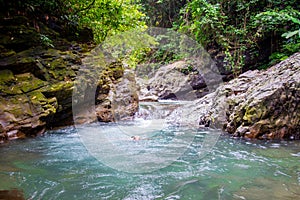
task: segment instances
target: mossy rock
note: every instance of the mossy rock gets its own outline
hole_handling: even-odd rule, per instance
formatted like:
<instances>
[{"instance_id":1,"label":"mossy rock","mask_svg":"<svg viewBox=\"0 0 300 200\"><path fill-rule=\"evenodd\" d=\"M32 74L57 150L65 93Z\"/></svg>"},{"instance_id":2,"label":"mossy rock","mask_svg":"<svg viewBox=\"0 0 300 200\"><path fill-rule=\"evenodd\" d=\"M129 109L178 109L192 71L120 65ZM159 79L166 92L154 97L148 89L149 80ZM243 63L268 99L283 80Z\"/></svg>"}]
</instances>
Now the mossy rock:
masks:
<instances>
[{"instance_id":1,"label":"mossy rock","mask_svg":"<svg viewBox=\"0 0 300 200\"><path fill-rule=\"evenodd\" d=\"M36 127L44 126L47 119L48 118L56 113L57 106L57 102L55 98L47 99L40 91L36 91L26 94L16 95L5 97L0 97L0 116L4 130L8 131L13 129L14 130L34 129Z\"/></svg>"},{"instance_id":2,"label":"mossy rock","mask_svg":"<svg viewBox=\"0 0 300 200\"><path fill-rule=\"evenodd\" d=\"M6 123L10 122L17 122L22 119L30 117L34 116L33 115L33 114L30 104L26 95L14 95L16 96L12 96L4 98L0 98L0 108L4 114L4 117L2 118L6 119Z\"/></svg>"},{"instance_id":3,"label":"mossy rock","mask_svg":"<svg viewBox=\"0 0 300 200\"><path fill-rule=\"evenodd\" d=\"M12 72L13 71L11 71L7 69L3 70L0 70L0 85L10 84L15 82L16 80Z\"/></svg>"},{"instance_id":4,"label":"mossy rock","mask_svg":"<svg viewBox=\"0 0 300 200\"><path fill-rule=\"evenodd\" d=\"M18 52L25 50L34 46L38 46L41 45L40 38L40 34L32 27L24 25L12 25L10 26L6 26L2 27L2 36L0 39L0 44L10 49L12 49Z\"/></svg>"},{"instance_id":5,"label":"mossy rock","mask_svg":"<svg viewBox=\"0 0 300 200\"><path fill-rule=\"evenodd\" d=\"M124 75L124 67L122 63L120 62L115 62L113 63L112 63L106 68L108 75L112 78L116 80L120 78Z\"/></svg>"},{"instance_id":6,"label":"mossy rock","mask_svg":"<svg viewBox=\"0 0 300 200\"><path fill-rule=\"evenodd\" d=\"M62 52L58 50L52 49L44 50L40 48L33 48L31 49L17 53L16 55L5 58L0 61L0 69L10 69L14 74L27 73L31 73L35 76L43 80L51 82L63 81L70 80L75 80L76 74L72 67L75 65L80 64L80 57L76 55L69 51L65 52Z\"/></svg>"},{"instance_id":7,"label":"mossy rock","mask_svg":"<svg viewBox=\"0 0 300 200\"><path fill-rule=\"evenodd\" d=\"M38 91L34 91L36 92L29 93L28 98L30 98L30 100L31 104L35 107L32 109L34 109L36 113L40 113L40 116L47 117L48 115L55 114L58 107L58 105L56 99L57 98L53 98L49 99L44 96L44 94Z\"/></svg>"},{"instance_id":8,"label":"mossy rock","mask_svg":"<svg viewBox=\"0 0 300 200\"><path fill-rule=\"evenodd\" d=\"M23 74L15 75L16 79L18 83L16 86L16 87L20 88L21 91L25 93L27 93L38 89L43 87L47 85L48 83L39 79L35 77L30 73L25 73Z\"/></svg>"},{"instance_id":9,"label":"mossy rock","mask_svg":"<svg viewBox=\"0 0 300 200\"><path fill-rule=\"evenodd\" d=\"M0 59L3 58L15 55L17 53L15 51L11 50L5 48L4 46L0 45Z\"/></svg>"},{"instance_id":10,"label":"mossy rock","mask_svg":"<svg viewBox=\"0 0 300 200\"><path fill-rule=\"evenodd\" d=\"M59 102L64 101L62 100L68 99L72 97L73 87L74 83L71 81L63 81L61 82L55 83L47 86L47 87L42 88L40 91L48 98L56 97L58 101Z\"/></svg>"},{"instance_id":11,"label":"mossy rock","mask_svg":"<svg viewBox=\"0 0 300 200\"><path fill-rule=\"evenodd\" d=\"M17 74L29 72L32 72L36 70L36 61L34 57L32 55L34 50L27 50L22 52L21 52L9 57L3 58L5 59L0 60L0 70L3 69L8 69L12 71L13 73Z\"/></svg>"},{"instance_id":12,"label":"mossy rock","mask_svg":"<svg viewBox=\"0 0 300 200\"><path fill-rule=\"evenodd\" d=\"M40 61L42 65L38 67L41 69L43 68L44 69L42 70L47 72L42 74L47 80L53 79L57 81L61 81L72 80L76 77L76 73L73 69L73 65L80 64L81 62L80 57L76 55L69 51L62 52L58 50L53 50L49 49L48 51L44 52L41 56L42 60Z\"/></svg>"},{"instance_id":13,"label":"mossy rock","mask_svg":"<svg viewBox=\"0 0 300 200\"><path fill-rule=\"evenodd\" d=\"M7 70L0 70L0 93L2 96L16 94L21 94L22 92L21 90L13 86L15 85L17 80L16 79L12 72L13 71Z\"/></svg>"}]
</instances>

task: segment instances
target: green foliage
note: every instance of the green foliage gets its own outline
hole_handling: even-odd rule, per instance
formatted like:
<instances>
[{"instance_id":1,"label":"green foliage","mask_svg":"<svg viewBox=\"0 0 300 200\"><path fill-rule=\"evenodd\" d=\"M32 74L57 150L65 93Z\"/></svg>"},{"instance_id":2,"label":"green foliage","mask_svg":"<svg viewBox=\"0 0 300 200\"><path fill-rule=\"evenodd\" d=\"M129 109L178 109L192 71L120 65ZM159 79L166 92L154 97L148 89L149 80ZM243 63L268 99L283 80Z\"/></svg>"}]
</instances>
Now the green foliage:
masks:
<instances>
[{"instance_id":1,"label":"green foliage","mask_svg":"<svg viewBox=\"0 0 300 200\"><path fill-rule=\"evenodd\" d=\"M145 18L147 25L152 26L158 27L171 28L173 24L174 23L179 19L180 15L180 9L185 5L186 1L187 0L138 0L138 1L142 6L142 11L147 15Z\"/></svg>"},{"instance_id":2,"label":"green foliage","mask_svg":"<svg viewBox=\"0 0 300 200\"><path fill-rule=\"evenodd\" d=\"M176 32L170 29L154 29L158 32L150 37L156 42L151 45L133 52L130 55L130 62L132 66L136 66L137 64L150 65L155 64L152 66L158 65L156 66L167 64L190 57L198 50L199 50L199 46L195 46L194 44L190 45L188 44L192 43L188 37L184 35L176 33Z\"/></svg>"},{"instance_id":3,"label":"green foliage","mask_svg":"<svg viewBox=\"0 0 300 200\"><path fill-rule=\"evenodd\" d=\"M276 49L274 53L270 57L270 61L268 65L270 66L275 64L287 58L292 54L296 52L300 51L300 20L297 18L300 18L300 12L291 8L287 8L277 12L273 11L269 11L263 12L255 16L255 24L259 27L256 34L260 35L263 29L264 29L265 34L269 32L278 32L284 40L280 43L280 48ZM288 29L285 25L289 24Z\"/></svg>"},{"instance_id":4,"label":"green foliage","mask_svg":"<svg viewBox=\"0 0 300 200\"><path fill-rule=\"evenodd\" d=\"M139 4L132 3L131 0L72 0L68 1L58 0L15 0L17 1L0 0L0 9L7 15L23 14L38 21L42 20L46 21L51 18L56 23L60 20L59 24L65 23L69 25L83 27L88 27L93 30L96 42L100 43L108 36L133 28L144 27L145 23L142 21L144 14L140 12L140 8ZM78 34L75 31L74 34Z\"/></svg>"},{"instance_id":5,"label":"green foliage","mask_svg":"<svg viewBox=\"0 0 300 200\"><path fill-rule=\"evenodd\" d=\"M3 14L7 16L14 15L25 15L32 19L39 20L45 16L43 15L49 15L57 17L60 17L69 13L69 11L66 6L65 1L61 0L8 0L0 0L0 9L1 13L0 15Z\"/></svg>"},{"instance_id":6,"label":"green foliage","mask_svg":"<svg viewBox=\"0 0 300 200\"><path fill-rule=\"evenodd\" d=\"M75 27L88 27L93 30L95 42L101 43L108 37L129 30L133 28L143 30L147 24L152 26L171 27L191 35L208 50L217 49L219 53L225 56L224 62L225 66L236 74L241 72L246 62L250 59L254 60L259 57L261 52L267 52L264 57L270 56L271 64L275 63L298 51L300 46L300 5L297 0L280 1L276 0L261 1L257 0L238 0L234 1L222 0L137 0L72 0L68 1L58 0L0 0L0 9L3 16L10 16L18 14L26 15L32 19L44 21L51 20L62 22ZM171 37L156 35L155 41L162 44L158 48L154 46L141 46L133 50L129 48L123 57L134 66L136 63L147 62L167 63L184 58L182 48L186 48L186 51L194 51L185 47L173 41ZM41 35L41 43L49 47L53 46L51 39L45 35ZM261 51L264 47L268 51ZM79 34L74 31L74 35Z\"/></svg>"},{"instance_id":7,"label":"green foliage","mask_svg":"<svg viewBox=\"0 0 300 200\"><path fill-rule=\"evenodd\" d=\"M128 30L132 28L144 27L145 23L141 19L145 16L139 10L140 8L138 4L132 4L130 0L125 0L121 1L117 0L92 0L88 1L78 0L70 0L68 6L73 11L71 16L72 21L77 21L82 26L90 27L93 29L95 40L98 43L102 42L106 37L121 32Z\"/></svg>"},{"instance_id":8,"label":"green foliage","mask_svg":"<svg viewBox=\"0 0 300 200\"><path fill-rule=\"evenodd\" d=\"M192 65L188 65L187 67L180 69L180 72L186 75L187 75L192 72L194 71L194 69Z\"/></svg>"},{"instance_id":9,"label":"green foliage","mask_svg":"<svg viewBox=\"0 0 300 200\"><path fill-rule=\"evenodd\" d=\"M47 35L41 34L40 35L40 39L42 44L48 47L50 47L54 48L53 42Z\"/></svg>"},{"instance_id":10,"label":"green foliage","mask_svg":"<svg viewBox=\"0 0 300 200\"><path fill-rule=\"evenodd\" d=\"M239 0L235 1L219 0L191 0L182 11L181 22L178 30L191 34L207 49L217 49L225 54L225 58L224 62L228 69L231 69L234 73L238 74L245 64L245 56L247 52L255 56L255 52L259 52L260 48L270 48L272 53L282 49L291 41L287 42L280 36L282 35L288 38L295 37L299 32L299 8L298 2L293 0L284 2L272 0L267 1L251 0ZM262 41L266 41L271 40L270 47L260 46ZM293 42L295 45L297 42Z\"/></svg>"},{"instance_id":11,"label":"green foliage","mask_svg":"<svg viewBox=\"0 0 300 200\"><path fill-rule=\"evenodd\" d=\"M274 31L281 33L285 33L283 34L290 37L294 36L283 32L286 32L286 25L289 24L291 29L292 28L298 27L299 29L300 21L297 19L300 18L300 12L291 8L286 8L288 9L276 10L270 10L263 12L260 13L253 17L253 26L258 27L256 34L259 36L263 34L267 34Z\"/></svg>"}]
</instances>

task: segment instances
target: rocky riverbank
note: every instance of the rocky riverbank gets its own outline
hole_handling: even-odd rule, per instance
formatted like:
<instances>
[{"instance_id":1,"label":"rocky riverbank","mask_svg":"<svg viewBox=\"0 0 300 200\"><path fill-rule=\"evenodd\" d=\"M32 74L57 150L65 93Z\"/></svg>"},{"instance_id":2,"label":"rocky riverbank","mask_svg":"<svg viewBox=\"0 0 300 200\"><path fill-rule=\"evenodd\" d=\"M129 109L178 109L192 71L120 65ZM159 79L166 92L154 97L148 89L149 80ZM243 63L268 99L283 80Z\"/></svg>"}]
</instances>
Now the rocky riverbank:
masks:
<instances>
[{"instance_id":1,"label":"rocky riverbank","mask_svg":"<svg viewBox=\"0 0 300 200\"><path fill-rule=\"evenodd\" d=\"M21 138L29 136L34 136L43 132L48 128L65 125L69 125L73 123L72 110L72 97L74 86L78 72L82 67L84 59L91 56L90 50L94 47L89 43L81 43L67 41L58 33L41 23L38 30L32 26L30 21L24 15L19 17L7 18L1 20L0 43L0 141L16 138ZM135 85L135 81L126 71L123 79L125 69L121 63L112 63L107 66L103 66L102 70L98 77L100 81L97 83L95 92L97 111L95 120L108 122L114 120L114 115L111 104L121 98L127 98L131 104L126 116L134 115L138 108L138 102L136 90L124 91L124 84L128 85L129 80ZM114 96L121 89L120 96ZM120 113L124 113L122 106Z\"/></svg>"},{"instance_id":2,"label":"rocky riverbank","mask_svg":"<svg viewBox=\"0 0 300 200\"><path fill-rule=\"evenodd\" d=\"M196 110L200 115L200 125L220 128L236 137L278 139L300 139L300 52L296 54L265 71L249 71L243 74L220 87L214 92L195 102Z\"/></svg>"},{"instance_id":3,"label":"rocky riverbank","mask_svg":"<svg viewBox=\"0 0 300 200\"><path fill-rule=\"evenodd\" d=\"M261 70L247 71L236 78L218 87L215 92L208 94L208 90L201 72L195 71L185 62L181 61L161 67L149 80L139 80L141 87L140 96L140 100L174 99L179 99L183 97L191 102L175 111L170 118L177 119L177 123L183 123L193 126L208 127L221 129L235 137L239 137L265 139L300 139L300 53L297 53L284 61L266 70ZM205 97L191 101L200 96Z\"/></svg>"}]
</instances>

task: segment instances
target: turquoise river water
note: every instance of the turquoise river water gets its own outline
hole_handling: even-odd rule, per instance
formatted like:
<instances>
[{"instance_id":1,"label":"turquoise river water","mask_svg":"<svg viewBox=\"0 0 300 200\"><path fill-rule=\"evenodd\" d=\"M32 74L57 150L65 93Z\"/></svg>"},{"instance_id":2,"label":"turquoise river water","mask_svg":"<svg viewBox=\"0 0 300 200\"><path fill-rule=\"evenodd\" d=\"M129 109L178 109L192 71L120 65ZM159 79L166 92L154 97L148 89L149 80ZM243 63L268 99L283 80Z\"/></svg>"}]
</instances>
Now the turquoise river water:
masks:
<instances>
[{"instance_id":1,"label":"turquoise river water","mask_svg":"<svg viewBox=\"0 0 300 200\"><path fill-rule=\"evenodd\" d=\"M300 199L300 143L293 141L280 141L276 142L235 140L221 135L210 153L201 159L193 155L193 150L197 145L192 144L182 156L170 165L154 171L145 173L131 173L119 171L103 164L92 156L83 145L75 128L70 127L54 131L50 131L43 136L32 139L18 140L1 146L0 171L0 189L7 189L16 188L23 191L26 199L133 199L244 199ZM198 135L204 134L199 131Z\"/></svg>"},{"instance_id":2,"label":"turquoise river water","mask_svg":"<svg viewBox=\"0 0 300 200\"><path fill-rule=\"evenodd\" d=\"M90 148L96 147L86 145L86 141L82 139L82 135L78 133L78 128L70 127L49 131L45 135L34 138L12 141L6 144L0 144L0 190L11 189L15 188L22 191L26 199L57 199L61 200L80 199L103 199L148 200L155 199L174 200L178 199L187 200L229 200L233 199L262 200L266 199L293 200L300 199L300 141L250 141L239 139L234 139L221 134L204 157L199 155L205 137L215 133L210 130L185 129L179 130L175 127L162 130L150 130L155 132L150 140L142 140L136 141L116 136L113 140L111 147L120 148L120 155L116 155L111 148L112 157L104 144L99 144L100 154L106 149L105 160L96 159ZM85 127L87 131L95 133L100 126L109 135L116 131L116 124L98 124L93 126ZM184 135L193 132L193 141L183 137L189 144L183 149L180 142L170 143L176 135ZM180 149L181 154L165 164L166 156L174 155L173 149ZM133 122L126 125L126 130L136 130L136 126ZM142 170L134 173L124 169L133 169L140 165ZM127 155L131 155L138 160L125 159ZM151 170L147 170L148 165L156 166ZM144 159L148 162L137 162ZM86 137L95 137L88 134ZM176 138L179 142L182 137ZM129 168L121 168L126 165ZM111 142L106 139L105 143ZM107 157L112 159L107 161Z\"/></svg>"}]
</instances>

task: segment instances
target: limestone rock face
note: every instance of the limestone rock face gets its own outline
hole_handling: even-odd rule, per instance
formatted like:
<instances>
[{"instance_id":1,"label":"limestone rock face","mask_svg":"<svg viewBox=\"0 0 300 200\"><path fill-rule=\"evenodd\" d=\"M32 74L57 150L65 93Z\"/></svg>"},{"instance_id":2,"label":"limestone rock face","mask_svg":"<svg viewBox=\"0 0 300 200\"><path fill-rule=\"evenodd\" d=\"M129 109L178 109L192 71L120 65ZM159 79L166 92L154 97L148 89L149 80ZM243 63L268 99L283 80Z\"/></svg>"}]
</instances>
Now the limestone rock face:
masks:
<instances>
[{"instance_id":1,"label":"limestone rock face","mask_svg":"<svg viewBox=\"0 0 300 200\"><path fill-rule=\"evenodd\" d=\"M45 50L33 48L13 55L0 60L0 139L16 138L34 135L44 132L47 127L51 128L57 126L69 125L73 123L73 117L72 100L74 93L74 82L77 77L79 68L85 68L81 66L81 58L69 51L62 52L62 51L53 49ZM83 82L87 85L95 85L95 89L90 97L94 99L94 105L85 110L84 116L81 123L89 123L97 121L109 122L123 119L127 119L133 116L138 109L138 101L137 90L138 90L133 72L124 69L121 63L112 63L108 66L105 66L98 75L95 80L89 78L95 74L94 71L89 71ZM95 118L91 113L96 112ZM94 106L96 110L90 110ZM82 91L78 91L80 96Z\"/></svg>"},{"instance_id":2,"label":"limestone rock face","mask_svg":"<svg viewBox=\"0 0 300 200\"><path fill-rule=\"evenodd\" d=\"M114 121L116 116L119 118L125 118L134 115L138 108L138 100L135 87L136 87L134 76L128 72L124 71L122 64L114 63L103 67L100 73L96 73L93 67L96 63L98 54L92 55L91 51L92 45L72 43L68 42L58 33L40 24L40 33L31 25L26 17L14 17L10 19L1 19L0 42L0 142L4 140L29 136L34 136L45 131L48 128L59 126L64 126L73 124L73 113L72 102L74 95L74 88L78 74L86 69L85 64L90 64L93 70L87 71L87 75L83 81L85 85L95 85L95 89L89 98L93 98L96 111L95 117L91 114L90 109L86 109L86 116L93 116L88 120L84 119L81 123L100 121ZM92 59L90 63L82 63L88 57ZM42 40L45 35L54 41ZM82 91L78 91L80 96ZM100 76L94 77L95 74Z\"/></svg>"},{"instance_id":3,"label":"limestone rock face","mask_svg":"<svg viewBox=\"0 0 300 200\"><path fill-rule=\"evenodd\" d=\"M76 124L91 123L96 121L105 122L115 122L119 120L126 120L131 119L138 110L138 106L139 102L137 93L138 89L133 71L124 68L123 64L120 62L112 62L106 65L96 64L101 63L101 59L99 60L93 57L92 59L89 58L84 61L86 68L80 70L75 85L73 96L73 105L74 119ZM93 60L90 64L89 60Z\"/></svg>"},{"instance_id":4,"label":"limestone rock face","mask_svg":"<svg viewBox=\"0 0 300 200\"><path fill-rule=\"evenodd\" d=\"M141 88L140 92L139 97L141 101L155 101L159 99L187 100L194 100L207 94L207 90L205 81L201 74L190 65L183 61L177 61L177 62L160 67L155 73L153 77L148 80L139 79L138 82Z\"/></svg>"},{"instance_id":5,"label":"limestone rock face","mask_svg":"<svg viewBox=\"0 0 300 200\"><path fill-rule=\"evenodd\" d=\"M72 105L72 97L73 81L76 75L75 71L71 68L80 63L79 57L70 52L62 52L58 50L51 49L47 50L38 48L32 48L4 58L0 60L0 121L1 127L0 134L1 138L13 138L29 136L44 132L47 126L51 127L56 123L71 117L70 113Z\"/></svg>"},{"instance_id":6,"label":"limestone rock face","mask_svg":"<svg viewBox=\"0 0 300 200\"><path fill-rule=\"evenodd\" d=\"M237 137L278 139L283 138L300 139L300 53L297 53L286 60L272 67L265 71L249 71L240 75L239 77L221 86L213 93L201 99L194 102L200 115L200 125L206 124L210 121L210 126L215 127L222 128L229 133Z\"/></svg>"},{"instance_id":7,"label":"limestone rock face","mask_svg":"<svg viewBox=\"0 0 300 200\"><path fill-rule=\"evenodd\" d=\"M109 94L109 98L112 99L112 110L114 119L113 121L123 120L127 119L131 119L133 116L138 110L138 103L139 101L137 92L138 88L133 71L127 69L127 70L124 71L124 74L120 81L113 85L112 88L113 88Z\"/></svg>"}]
</instances>

